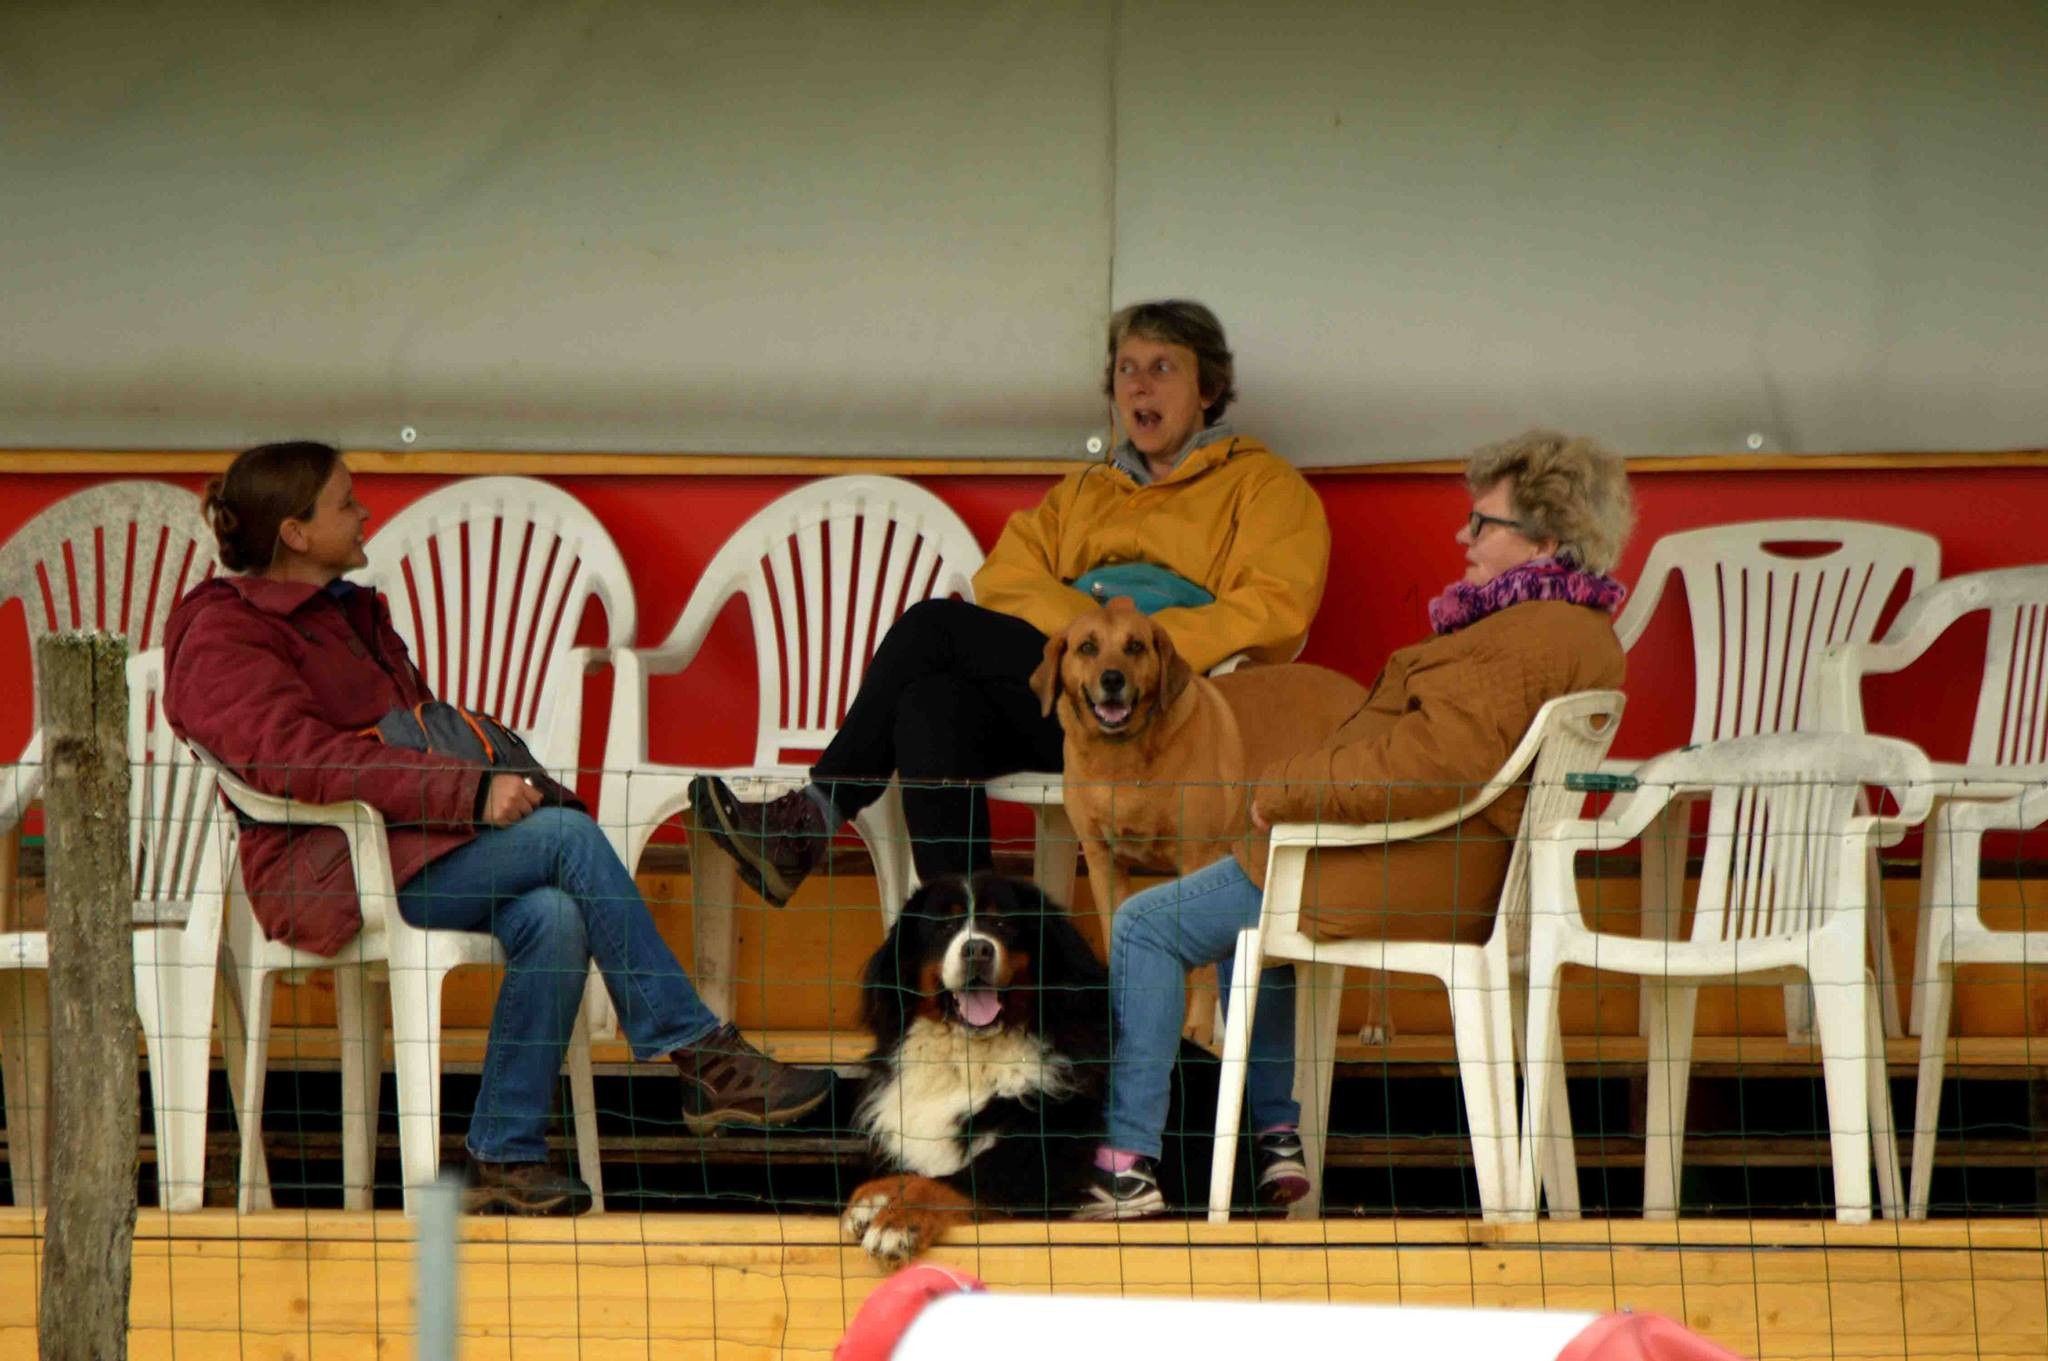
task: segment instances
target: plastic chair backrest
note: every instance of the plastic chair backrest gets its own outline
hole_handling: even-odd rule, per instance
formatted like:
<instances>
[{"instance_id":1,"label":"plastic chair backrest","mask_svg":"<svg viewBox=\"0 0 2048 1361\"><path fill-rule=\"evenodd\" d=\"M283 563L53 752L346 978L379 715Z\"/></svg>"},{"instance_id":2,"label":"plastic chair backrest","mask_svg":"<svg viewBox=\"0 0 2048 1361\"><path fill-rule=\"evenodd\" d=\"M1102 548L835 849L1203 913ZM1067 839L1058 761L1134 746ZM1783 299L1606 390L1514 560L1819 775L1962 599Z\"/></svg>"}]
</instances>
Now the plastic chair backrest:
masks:
<instances>
[{"instance_id":1,"label":"plastic chair backrest","mask_svg":"<svg viewBox=\"0 0 2048 1361\"><path fill-rule=\"evenodd\" d=\"M1896 739L1848 733L1797 733L1748 736L1686 748L1646 762L1635 774L1641 787L1665 794L1712 792L1692 940L1699 941L1786 939L1817 929L1832 912L1863 904L1868 888L1865 859L1879 824L1894 820L1910 825L1924 819L1932 794L1932 766L1918 747ZM1861 811L1866 786L1884 787L1900 807L1893 819L1875 818Z\"/></svg>"},{"instance_id":2,"label":"plastic chair backrest","mask_svg":"<svg viewBox=\"0 0 2048 1361\"><path fill-rule=\"evenodd\" d=\"M1933 580L1939 570L1939 541L1919 531L1857 521L1819 519L1759 521L1710 527L1666 536L1654 544L1641 579L1644 590L1616 627L1627 642L1638 636L1666 575L1676 569L1684 581L1694 644L1695 708L1690 740L1696 743L1750 735L1805 730L1821 721L1816 696L1819 656L1829 645L1870 640L1884 606L1902 577L1911 574L1915 588ZM1773 547L1782 544L1830 545L1819 555L1790 555Z\"/></svg>"},{"instance_id":3,"label":"plastic chair backrest","mask_svg":"<svg viewBox=\"0 0 2048 1361\"><path fill-rule=\"evenodd\" d=\"M971 600L971 579L984 557L971 531L941 499L916 484L887 476L855 475L813 481L775 500L734 533L708 566L688 609L717 611L735 594L745 594L754 633L759 693L756 764L776 764L788 749L816 749L830 742L859 686L875 647L896 619L914 603L955 595Z\"/></svg>"},{"instance_id":4,"label":"plastic chair backrest","mask_svg":"<svg viewBox=\"0 0 2048 1361\"><path fill-rule=\"evenodd\" d=\"M31 667L37 668L35 644L49 633L91 628L122 635L135 653L161 645L171 605L187 590L214 572L216 547L204 524L198 496L172 484L147 480L104 483L83 489L42 510L0 548L0 599L22 599L30 641Z\"/></svg>"},{"instance_id":5,"label":"plastic chair backrest","mask_svg":"<svg viewBox=\"0 0 2048 1361\"><path fill-rule=\"evenodd\" d=\"M224 915L224 857L229 830L227 812L217 794L217 777L212 767L173 733L161 710L164 670L162 649L153 649L129 658L128 750L131 768L130 853L137 905L179 905L187 909L186 938L202 948L193 958L210 958Z\"/></svg>"},{"instance_id":6,"label":"plastic chair backrest","mask_svg":"<svg viewBox=\"0 0 2048 1361\"><path fill-rule=\"evenodd\" d=\"M1956 615L1982 609L1989 614L1986 653L1967 761L1973 765L2018 767L2048 764L2048 567L2032 566L1980 573L1959 580L1960 588L1952 593L1943 591L1950 583L1937 583L1930 591L1932 608L1955 609Z\"/></svg>"},{"instance_id":7,"label":"plastic chair backrest","mask_svg":"<svg viewBox=\"0 0 2048 1361\"><path fill-rule=\"evenodd\" d=\"M527 740L545 766L559 770L577 765L576 733L557 733L553 720L563 688L582 685L582 674L565 661L585 606L593 596L604 606L608 649L630 645L636 628L636 601L622 557L600 522L576 497L544 481L509 476L466 479L435 490L406 508L373 534L366 547L370 565L356 578L386 595L396 628L435 696L496 717Z\"/></svg>"},{"instance_id":8,"label":"plastic chair backrest","mask_svg":"<svg viewBox=\"0 0 2048 1361\"><path fill-rule=\"evenodd\" d=\"M1586 691L1563 696L1545 703L1532 720L1522 743L1496 778L1517 779L1527 770L1528 791L1503 887L1498 920L1518 940L1525 939L1530 900L1528 845L1532 831L1578 814L1586 795L1568 786L1566 777L1573 772L1594 771L1605 757L1617 733L1626 701L1618 691Z\"/></svg>"}]
</instances>

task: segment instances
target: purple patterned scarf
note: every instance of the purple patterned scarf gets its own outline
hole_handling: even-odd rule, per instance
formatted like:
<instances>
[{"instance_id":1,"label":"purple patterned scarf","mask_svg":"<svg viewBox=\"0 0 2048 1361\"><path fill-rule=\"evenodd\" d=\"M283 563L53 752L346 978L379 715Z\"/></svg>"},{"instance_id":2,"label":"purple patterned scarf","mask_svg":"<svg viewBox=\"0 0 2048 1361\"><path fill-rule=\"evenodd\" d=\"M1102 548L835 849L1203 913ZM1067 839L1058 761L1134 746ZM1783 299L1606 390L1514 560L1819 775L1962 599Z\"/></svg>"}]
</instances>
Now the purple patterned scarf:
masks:
<instances>
[{"instance_id":1,"label":"purple patterned scarf","mask_svg":"<svg viewBox=\"0 0 2048 1361\"><path fill-rule=\"evenodd\" d=\"M1510 606L1530 601L1562 601L1613 612L1626 596L1627 588L1613 578L1570 567L1553 558L1539 558L1505 571L1481 586L1458 580L1449 584L1427 607L1433 632L1441 635L1455 632Z\"/></svg>"}]
</instances>

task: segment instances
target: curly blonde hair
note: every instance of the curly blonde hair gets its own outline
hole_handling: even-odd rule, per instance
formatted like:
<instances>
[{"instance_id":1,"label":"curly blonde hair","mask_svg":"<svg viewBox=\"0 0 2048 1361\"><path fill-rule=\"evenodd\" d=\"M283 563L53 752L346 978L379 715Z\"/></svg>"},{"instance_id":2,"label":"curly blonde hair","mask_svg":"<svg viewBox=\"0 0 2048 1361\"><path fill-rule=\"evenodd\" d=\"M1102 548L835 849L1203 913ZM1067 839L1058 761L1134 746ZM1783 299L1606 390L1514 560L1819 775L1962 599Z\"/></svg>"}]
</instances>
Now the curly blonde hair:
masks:
<instances>
[{"instance_id":1,"label":"curly blonde hair","mask_svg":"<svg viewBox=\"0 0 2048 1361\"><path fill-rule=\"evenodd\" d=\"M1465 470L1466 483L1476 497L1506 478L1509 484L1509 503L1527 538L1557 540L1559 560L1591 572L1609 573L1615 565L1633 524L1632 499L1622 458L1593 439L1534 429L1509 440L1481 447L1472 454Z\"/></svg>"}]
</instances>

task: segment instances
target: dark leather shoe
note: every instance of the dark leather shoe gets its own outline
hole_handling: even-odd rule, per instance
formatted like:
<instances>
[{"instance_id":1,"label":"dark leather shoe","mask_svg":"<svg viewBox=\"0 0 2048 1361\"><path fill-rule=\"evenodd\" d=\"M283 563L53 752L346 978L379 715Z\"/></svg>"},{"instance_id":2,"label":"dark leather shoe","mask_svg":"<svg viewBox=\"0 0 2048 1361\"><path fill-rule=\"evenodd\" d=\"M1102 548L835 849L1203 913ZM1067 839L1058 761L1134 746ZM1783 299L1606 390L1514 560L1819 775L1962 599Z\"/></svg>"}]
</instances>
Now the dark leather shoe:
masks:
<instances>
[{"instance_id":1,"label":"dark leather shoe","mask_svg":"<svg viewBox=\"0 0 2048 1361\"><path fill-rule=\"evenodd\" d=\"M770 904L779 908L786 904L809 873L824 859L832 833L815 802L801 789L769 801L752 803L739 800L723 780L715 776L698 776L691 781L688 791L693 818L736 863L743 880Z\"/></svg>"},{"instance_id":2,"label":"dark leather shoe","mask_svg":"<svg viewBox=\"0 0 2048 1361\"><path fill-rule=\"evenodd\" d=\"M495 1163L472 1161L470 1177L463 1194L464 1213L539 1216L579 1215L588 1211L593 1203L590 1188L578 1178L559 1171L546 1163Z\"/></svg>"},{"instance_id":3,"label":"dark leather shoe","mask_svg":"<svg viewBox=\"0 0 2048 1361\"><path fill-rule=\"evenodd\" d=\"M746 1042L730 1022L698 1044L670 1055L682 1079L684 1120L693 1133L701 1135L720 1125L731 1124L770 1127L789 1123L811 1112L825 1100L834 1082L831 1070L791 1067L772 1060Z\"/></svg>"}]
</instances>

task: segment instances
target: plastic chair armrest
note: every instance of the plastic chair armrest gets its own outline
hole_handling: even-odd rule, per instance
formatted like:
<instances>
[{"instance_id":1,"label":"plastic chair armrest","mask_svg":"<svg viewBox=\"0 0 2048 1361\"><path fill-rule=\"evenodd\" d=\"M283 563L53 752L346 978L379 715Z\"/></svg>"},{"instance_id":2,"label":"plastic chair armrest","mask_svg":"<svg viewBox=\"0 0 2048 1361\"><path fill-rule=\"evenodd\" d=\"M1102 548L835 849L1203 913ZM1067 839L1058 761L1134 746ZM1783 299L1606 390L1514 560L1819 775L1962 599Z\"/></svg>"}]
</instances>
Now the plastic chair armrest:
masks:
<instances>
[{"instance_id":1,"label":"plastic chair armrest","mask_svg":"<svg viewBox=\"0 0 2048 1361\"><path fill-rule=\"evenodd\" d=\"M383 830L383 817L373 806L360 801L349 801L330 804L312 804L284 796L271 795L255 789L223 770L219 775L219 783L233 804L249 818L262 823L299 826L333 826L347 829L360 825L370 825Z\"/></svg>"},{"instance_id":2,"label":"plastic chair armrest","mask_svg":"<svg viewBox=\"0 0 2048 1361\"><path fill-rule=\"evenodd\" d=\"M1425 817L1385 823L1346 823L1290 822L1273 824L1270 837L1270 845L1321 849L1374 846L1414 839L1457 825L1481 811L1499 795L1501 789L1489 787L1478 797L1444 812Z\"/></svg>"},{"instance_id":3,"label":"plastic chair armrest","mask_svg":"<svg viewBox=\"0 0 2048 1361\"><path fill-rule=\"evenodd\" d=\"M1666 785L1644 785L1618 794L1599 818L1566 818L1531 828L1528 833L1532 843L1569 844L1574 855L1581 851L1616 848L1639 837L1666 806L1686 798L1691 791Z\"/></svg>"},{"instance_id":4,"label":"plastic chair armrest","mask_svg":"<svg viewBox=\"0 0 2048 1361\"><path fill-rule=\"evenodd\" d=\"M565 655L572 665L579 667L586 674L611 665L615 649L605 646L581 646L568 649Z\"/></svg>"},{"instance_id":5,"label":"plastic chair armrest","mask_svg":"<svg viewBox=\"0 0 2048 1361\"><path fill-rule=\"evenodd\" d=\"M1952 762L1931 762L1931 767L1937 799L1977 802L2004 801L2018 798L2048 781L2048 771Z\"/></svg>"},{"instance_id":6,"label":"plastic chair armrest","mask_svg":"<svg viewBox=\"0 0 2048 1361\"><path fill-rule=\"evenodd\" d=\"M366 921L372 910L381 913L395 911L396 886L390 860L385 819L376 808L359 800L317 805L257 791L216 765L219 785L231 803L245 815L258 823L292 826L327 826L339 829L347 840L357 892L365 899L377 899L376 909L365 908Z\"/></svg>"},{"instance_id":7,"label":"plastic chair armrest","mask_svg":"<svg viewBox=\"0 0 2048 1361\"><path fill-rule=\"evenodd\" d=\"M1960 830L1989 831L2025 831L2048 821L2048 775L2032 779L2024 778L2027 773L2010 767L1984 767L1953 763L1935 763L1933 799L1943 824Z\"/></svg>"},{"instance_id":8,"label":"plastic chair armrest","mask_svg":"<svg viewBox=\"0 0 2048 1361\"><path fill-rule=\"evenodd\" d=\"M1882 639L1863 643L1838 643L1823 650L1818 665L1819 693L1824 721L1841 730L1856 731L1862 728L1861 683L1866 676L1896 673L1916 663L1966 612L1983 607L1982 584L1988 574L1971 574L1929 584L1915 580L1915 589Z\"/></svg>"},{"instance_id":9,"label":"plastic chair armrest","mask_svg":"<svg viewBox=\"0 0 2048 1361\"><path fill-rule=\"evenodd\" d=\"M720 610L731 594L724 592L708 592L701 586L693 593L669 635L656 646L629 650L643 663L646 675L670 675L685 669L699 652ZM714 593L719 597L715 602L709 598Z\"/></svg>"},{"instance_id":10,"label":"plastic chair armrest","mask_svg":"<svg viewBox=\"0 0 2048 1361\"><path fill-rule=\"evenodd\" d=\"M1306 849L1369 846L1406 838L1389 835L1392 830L1407 824L1328 824L1317 822L1285 822L1272 825L1268 844L1273 848L1293 847Z\"/></svg>"},{"instance_id":11,"label":"plastic chair armrest","mask_svg":"<svg viewBox=\"0 0 2048 1361\"><path fill-rule=\"evenodd\" d=\"M0 766L0 833L8 832L19 824L28 809L39 796L43 781L43 768L39 762Z\"/></svg>"}]
</instances>

